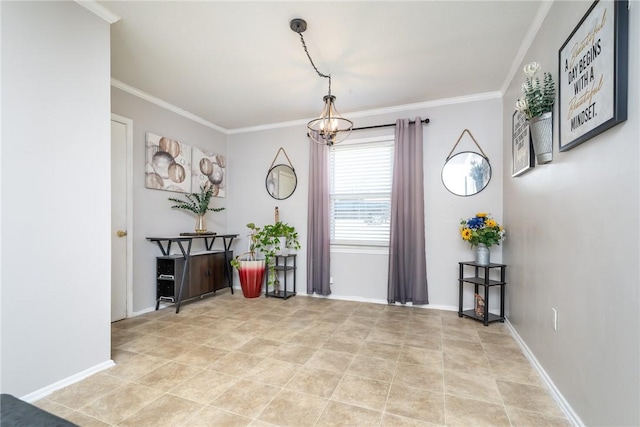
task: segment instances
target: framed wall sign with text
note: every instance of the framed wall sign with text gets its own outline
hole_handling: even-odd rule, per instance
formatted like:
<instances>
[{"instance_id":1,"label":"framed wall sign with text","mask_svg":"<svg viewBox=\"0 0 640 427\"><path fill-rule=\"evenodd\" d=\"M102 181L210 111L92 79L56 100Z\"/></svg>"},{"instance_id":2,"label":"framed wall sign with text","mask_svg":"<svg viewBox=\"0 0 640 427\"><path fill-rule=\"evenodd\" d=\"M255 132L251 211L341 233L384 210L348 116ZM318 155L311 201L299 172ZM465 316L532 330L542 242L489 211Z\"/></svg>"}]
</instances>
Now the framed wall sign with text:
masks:
<instances>
[{"instance_id":1,"label":"framed wall sign with text","mask_svg":"<svg viewBox=\"0 0 640 427\"><path fill-rule=\"evenodd\" d=\"M522 174L535 166L535 162L533 154L533 150L530 137L529 126L525 114L519 111L515 111L512 117L512 176L515 177Z\"/></svg>"},{"instance_id":2,"label":"framed wall sign with text","mask_svg":"<svg viewBox=\"0 0 640 427\"><path fill-rule=\"evenodd\" d=\"M627 1L595 1L561 47L559 53L559 151L566 151L582 143L627 119L628 55L628 16Z\"/></svg>"}]
</instances>

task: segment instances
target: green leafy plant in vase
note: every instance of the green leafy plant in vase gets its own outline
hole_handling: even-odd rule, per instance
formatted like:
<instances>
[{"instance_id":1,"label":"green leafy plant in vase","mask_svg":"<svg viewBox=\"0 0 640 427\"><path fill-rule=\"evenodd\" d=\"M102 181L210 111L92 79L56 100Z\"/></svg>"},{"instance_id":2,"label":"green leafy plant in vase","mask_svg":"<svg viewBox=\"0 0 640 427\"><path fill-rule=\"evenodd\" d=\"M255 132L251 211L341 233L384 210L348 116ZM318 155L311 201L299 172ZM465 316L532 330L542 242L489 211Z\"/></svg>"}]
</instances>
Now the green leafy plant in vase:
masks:
<instances>
[{"instance_id":1,"label":"green leafy plant in vase","mask_svg":"<svg viewBox=\"0 0 640 427\"><path fill-rule=\"evenodd\" d=\"M242 254L236 257L230 261L231 265L238 270L241 287L243 294L246 298L254 298L260 296L266 266L265 265L265 259L259 260L256 259L256 254L259 247L257 236L260 228L256 227L254 223L248 223L247 226L250 231L249 237L250 239L249 251Z\"/></svg>"},{"instance_id":2,"label":"green leafy plant in vase","mask_svg":"<svg viewBox=\"0 0 640 427\"><path fill-rule=\"evenodd\" d=\"M298 234L294 227L281 221L279 221L274 224L265 225L257 234L258 248L265 256L269 270L269 274L267 280L267 285L277 293L279 285L277 282L277 273L274 269L277 255L286 255L289 250L300 250L300 244L298 238Z\"/></svg>"},{"instance_id":3,"label":"green leafy plant in vase","mask_svg":"<svg viewBox=\"0 0 640 427\"><path fill-rule=\"evenodd\" d=\"M177 203L171 207L174 209L181 209L190 211L197 215L195 231L197 233L207 233L205 215L207 211L219 212L225 209L224 207L218 208L210 207L209 205L214 193L214 188L210 185L202 185L199 193L190 193L185 195L186 199L168 198L168 200Z\"/></svg>"},{"instance_id":4,"label":"green leafy plant in vase","mask_svg":"<svg viewBox=\"0 0 640 427\"><path fill-rule=\"evenodd\" d=\"M283 222L279 221L274 224L268 224L261 228L256 227L254 223L246 224L250 231L250 251L232 260L231 264L240 271L242 267L241 258L247 256L252 260L256 261L256 255L258 252L264 255L269 271L267 282L267 287L274 288L277 278L274 268L277 255L283 254L286 249L299 250L301 246L298 239L298 234L295 227Z\"/></svg>"},{"instance_id":5,"label":"green leafy plant in vase","mask_svg":"<svg viewBox=\"0 0 640 427\"><path fill-rule=\"evenodd\" d=\"M523 70L527 77L522 86L524 97L516 100L516 109L525 114L527 120L542 116L543 114L552 112L555 101L555 85L551 74L547 72L543 73L542 82L537 74L541 67L537 62L533 62L526 65Z\"/></svg>"}]
</instances>

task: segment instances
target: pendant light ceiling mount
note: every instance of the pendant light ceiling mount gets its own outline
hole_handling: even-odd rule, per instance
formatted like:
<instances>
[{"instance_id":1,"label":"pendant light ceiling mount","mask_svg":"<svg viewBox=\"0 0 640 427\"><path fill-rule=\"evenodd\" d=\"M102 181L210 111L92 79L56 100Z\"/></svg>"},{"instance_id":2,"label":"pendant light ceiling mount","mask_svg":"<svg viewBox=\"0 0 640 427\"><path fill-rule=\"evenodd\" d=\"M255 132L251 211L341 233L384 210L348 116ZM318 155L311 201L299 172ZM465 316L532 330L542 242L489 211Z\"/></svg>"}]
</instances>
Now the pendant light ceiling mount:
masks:
<instances>
[{"instance_id":1,"label":"pendant light ceiling mount","mask_svg":"<svg viewBox=\"0 0 640 427\"><path fill-rule=\"evenodd\" d=\"M305 31L306 31L307 25L306 21L303 19L299 18L295 18L290 21L290 28L295 32L300 34Z\"/></svg>"},{"instance_id":2,"label":"pendant light ceiling mount","mask_svg":"<svg viewBox=\"0 0 640 427\"><path fill-rule=\"evenodd\" d=\"M297 18L290 21L290 26L291 30L299 34L303 48L310 62L319 77L328 78L328 95L323 96L324 106L321 115L317 118L308 122L307 126L311 139L315 142L331 146L342 141L348 137L353 128L353 122L341 116L335 108L335 101L336 97L331 94L331 74L327 75L320 72L314 63L309 53L302 33L308 28L305 19ZM317 133L318 137L313 136Z\"/></svg>"}]
</instances>

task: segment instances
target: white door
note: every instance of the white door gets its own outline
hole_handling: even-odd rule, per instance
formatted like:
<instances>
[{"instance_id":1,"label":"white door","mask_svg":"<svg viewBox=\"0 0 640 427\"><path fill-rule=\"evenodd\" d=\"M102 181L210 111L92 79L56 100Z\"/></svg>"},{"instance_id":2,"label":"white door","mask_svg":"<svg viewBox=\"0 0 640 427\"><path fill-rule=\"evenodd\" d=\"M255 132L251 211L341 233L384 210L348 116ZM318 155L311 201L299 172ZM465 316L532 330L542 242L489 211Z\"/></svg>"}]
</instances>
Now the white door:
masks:
<instances>
[{"instance_id":1,"label":"white door","mask_svg":"<svg viewBox=\"0 0 640 427\"><path fill-rule=\"evenodd\" d=\"M111 228L112 232L111 249L111 279L112 283L111 290L111 322L127 317L128 287L128 259L129 239L127 227L128 221L128 196L127 186L128 182L127 176L128 160L128 124L117 120L111 120Z\"/></svg>"}]
</instances>

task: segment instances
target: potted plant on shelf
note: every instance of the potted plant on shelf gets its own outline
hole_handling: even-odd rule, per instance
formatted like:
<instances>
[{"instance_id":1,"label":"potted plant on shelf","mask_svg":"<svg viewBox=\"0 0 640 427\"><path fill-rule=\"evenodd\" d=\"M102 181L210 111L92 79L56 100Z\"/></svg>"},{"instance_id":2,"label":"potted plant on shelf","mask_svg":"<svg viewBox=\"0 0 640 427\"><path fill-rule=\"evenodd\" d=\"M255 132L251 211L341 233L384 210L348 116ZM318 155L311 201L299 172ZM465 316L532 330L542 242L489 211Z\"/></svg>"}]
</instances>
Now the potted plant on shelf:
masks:
<instances>
[{"instance_id":1,"label":"potted plant on shelf","mask_svg":"<svg viewBox=\"0 0 640 427\"><path fill-rule=\"evenodd\" d=\"M529 124L531 135L537 162L541 164L547 163L551 161L553 157L552 149L553 135L552 114L555 101L555 86L551 74L547 72L544 73L542 83L536 75L540 69L540 65L536 62L532 62L524 67L524 72L527 77L525 82L522 86L524 97L516 101L516 109L524 114Z\"/></svg>"},{"instance_id":2,"label":"potted plant on shelf","mask_svg":"<svg viewBox=\"0 0 640 427\"><path fill-rule=\"evenodd\" d=\"M187 194L185 196L187 200L183 200L175 198L168 198L168 200L176 203L178 203L171 208L189 210L197 215L195 230L196 234L203 234L207 232L205 217L207 211L219 212L225 209L224 207L218 208L209 207L210 201L214 193L214 187L211 185L204 185L200 187L200 192Z\"/></svg>"},{"instance_id":3,"label":"potted plant on shelf","mask_svg":"<svg viewBox=\"0 0 640 427\"><path fill-rule=\"evenodd\" d=\"M296 250L300 249L300 244L298 240L298 234L294 227L281 221L278 221L274 224L265 225L258 235L259 249L265 256L269 273L267 280L267 292L270 287L276 296L279 292L280 284L275 270L276 256L280 255L287 256L290 250Z\"/></svg>"},{"instance_id":4,"label":"potted plant on shelf","mask_svg":"<svg viewBox=\"0 0 640 427\"><path fill-rule=\"evenodd\" d=\"M270 255L287 255L289 250L297 250L301 248L298 239L298 234L294 227L280 221L279 221L272 225L270 224L264 226L262 231L259 233L259 237L265 239L261 246L264 250L270 248L274 250L269 252Z\"/></svg>"},{"instance_id":5,"label":"potted plant on shelf","mask_svg":"<svg viewBox=\"0 0 640 427\"><path fill-rule=\"evenodd\" d=\"M490 253L489 248L493 245L499 245L505 238L505 229L492 218L490 214L481 212L476 214L475 216L466 220L462 219L460 222L460 232L462 239L470 243L471 247L477 246L476 253L476 258L475 262L479 265L490 265Z\"/></svg>"}]
</instances>

